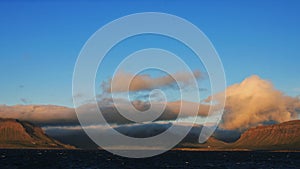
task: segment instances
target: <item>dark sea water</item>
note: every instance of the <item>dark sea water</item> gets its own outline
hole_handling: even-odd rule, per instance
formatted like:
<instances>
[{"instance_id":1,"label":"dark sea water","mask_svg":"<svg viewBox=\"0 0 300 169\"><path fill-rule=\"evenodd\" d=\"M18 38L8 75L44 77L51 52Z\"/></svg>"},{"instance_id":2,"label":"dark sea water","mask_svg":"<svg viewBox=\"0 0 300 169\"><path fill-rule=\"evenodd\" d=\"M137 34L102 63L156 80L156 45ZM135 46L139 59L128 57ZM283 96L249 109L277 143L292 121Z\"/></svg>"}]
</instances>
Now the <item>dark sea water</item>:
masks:
<instances>
[{"instance_id":1,"label":"dark sea water","mask_svg":"<svg viewBox=\"0 0 300 169\"><path fill-rule=\"evenodd\" d=\"M0 169L29 168L35 169L46 168L57 168L72 169L81 168L85 169L104 168L115 169L138 168L144 169L153 168L199 168L217 168L224 169L228 168L257 169L261 168L266 169L276 168L281 169L300 169L300 153L296 152L218 152L203 152L181 151L170 151L161 155L149 158L141 159L130 159L117 156L105 151L95 150L0 150Z\"/></svg>"}]
</instances>

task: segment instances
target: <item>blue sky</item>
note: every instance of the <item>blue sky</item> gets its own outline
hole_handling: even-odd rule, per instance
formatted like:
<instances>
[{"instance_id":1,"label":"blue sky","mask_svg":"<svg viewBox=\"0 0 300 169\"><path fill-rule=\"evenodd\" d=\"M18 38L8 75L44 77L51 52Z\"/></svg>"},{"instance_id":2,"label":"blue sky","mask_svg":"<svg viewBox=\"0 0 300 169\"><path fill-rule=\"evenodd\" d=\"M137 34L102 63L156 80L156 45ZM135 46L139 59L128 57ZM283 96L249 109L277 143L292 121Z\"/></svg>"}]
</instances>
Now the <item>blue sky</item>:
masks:
<instances>
[{"instance_id":1,"label":"blue sky","mask_svg":"<svg viewBox=\"0 0 300 169\"><path fill-rule=\"evenodd\" d=\"M0 74L1 78L0 91L0 104L51 104L72 106L72 75L77 56L86 41L94 32L107 23L122 16L139 12L166 12L187 19L201 29L213 43L224 65L228 85L241 82L246 77L256 74L273 82L274 86L289 95L295 96L300 94L299 66L300 60L299 42L300 38L300 2L279 0L275 1L268 0L264 1L211 1L207 2L195 0L191 1L176 0L170 1L147 1L115 0L98 2L94 1L47 1L41 2L30 0L32 1L0 1L0 8L0 43L1 47L0 54ZM197 69L197 64L190 63L192 67ZM104 71L103 77L110 77ZM97 81L105 80L100 77ZM113 59L115 62L119 59ZM184 59L186 55L181 57Z\"/></svg>"}]
</instances>

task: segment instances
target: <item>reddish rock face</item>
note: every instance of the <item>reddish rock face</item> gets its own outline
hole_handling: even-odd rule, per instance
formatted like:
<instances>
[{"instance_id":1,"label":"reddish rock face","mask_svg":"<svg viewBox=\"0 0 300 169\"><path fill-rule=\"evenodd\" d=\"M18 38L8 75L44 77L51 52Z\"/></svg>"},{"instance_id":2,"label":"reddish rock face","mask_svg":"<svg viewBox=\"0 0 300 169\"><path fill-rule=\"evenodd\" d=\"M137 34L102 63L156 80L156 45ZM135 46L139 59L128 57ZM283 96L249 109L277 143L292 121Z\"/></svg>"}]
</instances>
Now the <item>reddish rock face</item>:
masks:
<instances>
[{"instance_id":1,"label":"reddish rock face","mask_svg":"<svg viewBox=\"0 0 300 169\"><path fill-rule=\"evenodd\" d=\"M237 141L233 143L225 143L218 140L212 137L204 144L195 143L191 144L185 143L177 147L180 149L189 148L200 151L202 150L209 151L219 151L217 150L226 151L232 151L255 150L278 151L282 150L286 151L300 151L300 120L296 120L294 121L284 122L284 123L267 126L261 126L249 129L250 130L245 131Z\"/></svg>"},{"instance_id":2,"label":"reddish rock face","mask_svg":"<svg viewBox=\"0 0 300 169\"><path fill-rule=\"evenodd\" d=\"M300 150L300 120L294 120L296 121L291 121L279 124L267 126L261 126L254 128L252 128L245 132L238 141L233 144L234 149L235 148L246 148L256 150L283 150L281 149L290 150Z\"/></svg>"},{"instance_id":3,"label":"reddish rock face","mask_svg":"<svg viewBox=\"0 0 300 169\"><path fill-rule=\"evenodd\" d=\"M23 126L19 123L14 120L1 120L0 123L0 142L13 142L17 141L22 140L29 142L33 141L33 137L32 139L29 134L28 134Z\"/></svg>"},{"instance_id":4,"label":"reddish rock face","mask_svg":"<svg viewBox=\"0 0 300 169\"><path fill-rule=\"evenodd\" d=\"M63 144L53 139L46 135L40 127L35 126L32 124L27 122L23 122L13 119L0 119L0 148L74 148L74 147Z\"/></svg>"}]
</instances>

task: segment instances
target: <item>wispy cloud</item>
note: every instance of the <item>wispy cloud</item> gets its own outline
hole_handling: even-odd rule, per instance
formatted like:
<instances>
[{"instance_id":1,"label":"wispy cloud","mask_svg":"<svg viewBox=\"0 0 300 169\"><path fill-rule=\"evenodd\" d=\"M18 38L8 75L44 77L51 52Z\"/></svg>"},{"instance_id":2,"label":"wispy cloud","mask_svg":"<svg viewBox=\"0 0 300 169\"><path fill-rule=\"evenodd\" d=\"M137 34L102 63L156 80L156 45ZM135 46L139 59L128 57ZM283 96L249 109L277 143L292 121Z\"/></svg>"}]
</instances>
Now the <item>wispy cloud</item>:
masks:
<instances>
[{"instance_id":1,"label":"wispy cloud","mask_svg":"<svg viewBox=\"0 0 300 169\"><path fill-rule=\"evenodd\" d=\"M30 100L26 98L20 98L20 101L25 104L30 103Z\"/></svg>"},{"instance_id":2,"label":"wispy cloud","mask_svg":"<svg viewBox=\"0 0 300 169\"><path fill-rule=\"evenodd\" d=\"M300 87L298 88L294 88L293 91L295 92L299 92L300 94Z\"/></svg>"}]
</instances>

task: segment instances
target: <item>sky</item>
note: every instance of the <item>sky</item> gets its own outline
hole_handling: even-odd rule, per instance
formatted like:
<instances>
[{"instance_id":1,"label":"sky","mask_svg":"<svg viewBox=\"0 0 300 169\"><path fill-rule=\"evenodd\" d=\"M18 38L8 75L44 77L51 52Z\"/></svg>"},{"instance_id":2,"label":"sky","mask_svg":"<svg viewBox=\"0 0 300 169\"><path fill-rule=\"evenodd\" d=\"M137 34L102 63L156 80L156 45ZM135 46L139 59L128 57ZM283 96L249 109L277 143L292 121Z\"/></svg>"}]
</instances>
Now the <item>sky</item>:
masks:
<instances>
[{"instance_id":1,"label":"sky","mask_svg":"<svg viewBox=\"0 0 300 169\"><path fill-rule=\"evenodd\" d=\"M241 133L252 127L284 122L300 118L300 84L299 73L300 53L299 49L300 31L300 2L295 0L249 0L245 1L231 0L202 0L105 0L99 1L67 0L57 1L17 0L13 1L3 0L0 4L0 78L0 117L28 121L43 127L47 134L66 136L82 132L82 128L93 133L97 130L107 135L99 138L110 138L111 131L146 133L156 135L158 131L164 131L171 126L177 126L179 136L183 136L184 132L195 124L200 124L206 126L198 137L202 139L202 133L207 136L217 128L216 132L236 132ZM98 30L107 24L117 19L128 15L143 12L161 12L177 16L186 20L198 27L211 41L223 64L226 76L227 88L212 94L208 73L205 66L191 49L180 41L164 36L152 34L137 35L121 41L108 51L103 61L99 66L95 78L95 90L97 97L97 102L85 97L85 93L72 93L73 74L78 57L89 38ZM168 65L169 72L154 70L146 70L139 73L131 82L130 93L123 87L134 74L134 67L142 64L132 65L117 73L115 79L111 79L118 66L127 56L137 51L150 48L159 48L173 53L186 63L197 80L198 89L191 85L191 79L181 66L169 65L175 60L157 54L143 60L135 57L135 62ZM72 95L79 100L83 99L83 104L73 104ZM169 75L180 79L178 84ZM178 89L181 85L185 88L181 93ZM111 98L112 94L118 98L113 102ZM99 118L99 108L104 118ZM200 99L196 94L196 90L200 91ZM100 43L107 44L104 38ZM226 104L222 101L226 95ZM228 137L237 137L229 133ZM79 84L86 84L83 79ZM181 98L182 93L188 97ZM78 85L79 90L83 87Z\"/></svg>"},{"instance_id":2,"label":"sky","mask_svg":"<svg viewBox=\"0 0 300 169\"><path fill-rule=\"evenodd\" d=\"M0 49L0 74L1 78L0 89L0 104L14 105L19 104L49 104L73 107L72 98L72 77L75 63L79 53L84 44L93 33L106 24L125 15L142 12L160 12L172 14L186 19L201 29L213 43L223 63L226 75L227 85L239 83L247 77L255 74L272 82L276 88L288 95L295 96L300 94L299 66L300 60L299 42L300 38L300 2L291 0L287 1L281 0L273 1L269 0L261 1L223 1L219 0L207 1L181 1L177 0L169 1L147 1L143 0L137 1L126 0L86 1L30 1L0 1L0 8ZM107 62L105 71L99 70L96 83L100 84L109 78L114 66L121 58L115 57L108 57L111 61ZM181 54L182 60L188 60L188 51L184 50L174 43L172 47L165 45L163 38L159 43L154 43L156 37L146 37L150 39L147 45L161 47L178 52L187 51ZM138 44L131 48L114 51L124 54L128 53L132 50L146 47ZM190 62L191 69L202 69L201 63Z\"/></svg>"}]
</instances>

